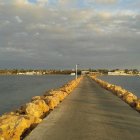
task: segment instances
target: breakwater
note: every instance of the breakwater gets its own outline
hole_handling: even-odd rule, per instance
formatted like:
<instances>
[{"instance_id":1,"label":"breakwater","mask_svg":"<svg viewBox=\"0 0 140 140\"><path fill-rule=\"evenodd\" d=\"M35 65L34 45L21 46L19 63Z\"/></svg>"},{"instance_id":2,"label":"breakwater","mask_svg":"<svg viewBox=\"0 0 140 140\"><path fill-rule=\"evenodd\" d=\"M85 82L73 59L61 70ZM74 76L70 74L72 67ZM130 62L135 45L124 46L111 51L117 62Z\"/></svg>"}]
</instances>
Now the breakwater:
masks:
<instances>
[{"instance_id":1,"label":"breakwater","mask_svg":"<svg viewBox=\"0 0 140 140\"><path fill-rule=\"evenodd\" d=\"M119 86L112 84L109 83L100 79L95 76L90 76L93 80L99 84L99 85L107 90L111 91L111 92L120 98L128 104L133 108L139 112L140 112L140 99L133 93L128 91L120 86Z\"/></svg>"},{"instance_id":2,"label":"breakwater","mask_svg":"<svg viewBox=\"0 0 140 140\"><path fill-rule=\"evenodd\" d=\"M62 87L58 89L54 90L47 91L44 95L40 96L36 96L32 98L31 102L28 103L22 106L18 109L12 112L8 113L5 114L0 117L0 140L18 140L22 139L25 135L27 133L37 126L46 116L52 110L61 102L63 101L66 96L70 94L79 83L81 81L82 77L80 77L76 80L73 80L68 83Z\"/></svg>"}]
</instances>

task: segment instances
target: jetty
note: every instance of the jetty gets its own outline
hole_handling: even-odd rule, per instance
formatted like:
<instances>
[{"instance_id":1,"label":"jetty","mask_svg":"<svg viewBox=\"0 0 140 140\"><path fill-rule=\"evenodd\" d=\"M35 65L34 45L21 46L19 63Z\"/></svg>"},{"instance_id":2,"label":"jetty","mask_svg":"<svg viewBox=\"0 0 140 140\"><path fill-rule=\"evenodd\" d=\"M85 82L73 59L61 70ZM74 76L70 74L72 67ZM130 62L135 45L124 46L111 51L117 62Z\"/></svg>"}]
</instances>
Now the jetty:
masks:
<instances>
[{"instance_id":1,"label":"jetty","mask_svg":"<svg viewBox=\"0 0 140 140\"><path fill-rule=\"evenodd\" d=\"M26 140L83 140L129 140L140 139L140 114L119 98L111 93L111 92L106 90L101 87L94 81L90 78L85 76L80 83L65 100L61 103L41 122L25 139Z\"/></svg>"}]
</instances>

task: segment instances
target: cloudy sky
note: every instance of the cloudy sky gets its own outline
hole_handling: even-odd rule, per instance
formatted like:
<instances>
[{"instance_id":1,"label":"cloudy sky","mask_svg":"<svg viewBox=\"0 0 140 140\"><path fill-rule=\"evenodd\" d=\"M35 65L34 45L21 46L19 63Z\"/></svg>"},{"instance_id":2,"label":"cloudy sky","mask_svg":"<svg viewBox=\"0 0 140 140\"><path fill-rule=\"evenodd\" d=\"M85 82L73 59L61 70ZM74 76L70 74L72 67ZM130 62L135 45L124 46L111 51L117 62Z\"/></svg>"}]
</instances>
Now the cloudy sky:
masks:
<instances>
[{"instance_id":1,"label":"cloudy sky","mask_svg":"<svg viewBox=\"0 0 140 140\"><path fill-rule=\"evenodd\" d=\"M140 69L140 0L0 0L0 69L7 68L45 68L49 69L54 68L61 69L72 69L77 64L82 68L136 68Z\"/></svg>"}]
</instances>

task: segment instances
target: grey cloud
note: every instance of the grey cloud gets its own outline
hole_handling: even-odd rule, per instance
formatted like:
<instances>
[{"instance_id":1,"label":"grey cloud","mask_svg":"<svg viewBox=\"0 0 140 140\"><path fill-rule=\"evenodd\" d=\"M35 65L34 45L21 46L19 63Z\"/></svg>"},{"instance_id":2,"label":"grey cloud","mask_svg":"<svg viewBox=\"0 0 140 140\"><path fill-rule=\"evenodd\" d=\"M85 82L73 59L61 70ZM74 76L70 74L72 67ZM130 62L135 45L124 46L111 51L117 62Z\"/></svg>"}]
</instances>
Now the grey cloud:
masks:
<instances>
[{"instance_id":1,"label":"grey cloud","mask_svg":"<svg viewBox=\"0 0 140 140\"><path fill-rule=\"evenodd\" d=\"M52 8L28 7L28 6L21 8L21 7L6 5L1 5L0 10L0 19L0 60L1 66L6 67L25 67L62 68L72 68L76 63L80 63L81 67L105 67L110 68L115 67L136 67L140 68L139 59L138 53L140 53L139 41L140 35L136 32L140 32L140 14L135 12L117 13L106 12L102 11L98 11L91 9L68 9L68 10Z\"/></svg>"},{"instance_id":2,"label":"grey cloud","mask_svg":"<svg viewBox=\"0 0 140 140\"><path fill-rule=\"evenodd\" d=\"M21 18L19 16L15 16L15 20L16 19L18 23L22 23L23 22Z\"/></svg>"},{"instance_id":3,"label":"grey cloud","mask_svg":"<svg viewBox=\"0 0 140 140\"><path fill-rule=\"evenodd\" d=\"M86 0L90 3L94 3L93 2L95 3L102 4L114 4L118 2L118 0Z\"/></svg>"}]
</instances>

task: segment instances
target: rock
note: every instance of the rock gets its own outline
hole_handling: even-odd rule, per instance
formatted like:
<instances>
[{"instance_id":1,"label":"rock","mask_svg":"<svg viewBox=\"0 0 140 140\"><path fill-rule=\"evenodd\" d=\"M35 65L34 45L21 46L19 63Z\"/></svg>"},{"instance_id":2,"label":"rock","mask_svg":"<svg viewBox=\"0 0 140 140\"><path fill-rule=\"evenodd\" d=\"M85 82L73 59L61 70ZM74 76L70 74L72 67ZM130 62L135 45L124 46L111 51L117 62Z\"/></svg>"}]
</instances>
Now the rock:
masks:
<instances>
[{"instance_id":1,"label":"rock","mask_svg":"<svg viewBox=\"0 0 140 140\"><path fill-rule=\"evenodd\" d=\"M114 89L115 92L117 93L123 89L119 86L115 86Z\"/></svg>"},{"instance_id":2,"label":"rock","mask_svg":"<svg viewBox=\"0 0 140 140\"><path fill-rule=\"evenodd\" d=\"M61 101L68 95L66 92L59 90L55 90L57 91L51 91L50 94L51 95L54 97L58 97L60 102Z\"/></svg>"},{"instance_id":3,"label":"rock","mask_svg":"<svg viewBox=\"0 0 140 140\"><path fill-rule=\"evenodd\" d=\"M105 82L102 81L101 83L102 87L106 88L108 84L109 83Z\"/></svg>"},{"instance_id":4,"label":"rock","mask_svg":"<svg viewBox=\"0 0 140 140\"><path fill-rule=\"evenodd\" d=\"M50 96L46 96L44 99L46 103L49 107L49 109L53 110L59 103L60 102L58 97Z\"/></svg>"},{"instance_id":5,"label":"rock","mask_svg":"<svg viewBox=\"0 0 140 140\"><path fill-rule=\"evenodd\" d=\"M126 90L122 88L116 92L117 96L121 98L127 93L127 90Z\"/></svg>"},{"instance_id":6,"label":"rock","mask_svg":"<svg viewBox=\"0 0 140 140\"><path fill-rule=\"evenodd\" d=\"M109 90L109 89L111 85L111 84L108 83L105 88L105 89Z\"/></svg>"},{"instance_id":7,"label":"rock","mask_svg":"<svg viewBox=\"0 0 140 140\"><path fill-rule=\"evenodd\" d=\"M44 100L35 100L31 102L26 104L23 108L22 111L26 113L25 114L39 118L41 118L49 111L49 107L45 102Z\"/></svg>"},{"instance_id":8,"label":"rock","mask_svg":"<svg viewBox=\"0 0 140 140\"><path fill-rule=\"evenodd\" d=\"M139 98L136 102L135 100L136 106L136 110L140 112L140 100Z\"/></svg>"},{"instance_id":9,"label":"rock","mask_svg":"<svg viewBox=\"0 0 140 140\"><path fill-rule=\"evenodd\" d=\"M33 97L32 97L31 101L37 100L41 100L42 98L42 96L35 96Z\"/></svg>"},{"instance_id":10,"label":"rock","mask_svg":"<svg viewBox=\"0 0 140 140\"><path fill-rule=\"evenodd\" d=\"M31 125L35 123L39 123L36 121L35 121L33 117L26 116L24 115L8 114L6 115L2 115L4 116L0 117L0 139L9 140L20 140L20 136L25 132L28 127L29 129Z\"/></svg>"},{"instance_id":11,"label":"rock","mask_svg":"<svg viewBox=\"0 0 140 140\"><path fill-rule=\"evenodd\" d=\"M123 99L125 101L129 104L131 105L132 104L137 100L137 98L133 93L129 92L128 92L124 94Z\"/></svg>"},{"instance_id":12,"label":"rock","mask_svg":"<svg viewBox=\"0 0 140 140\"><path fill-rule=\"evenodd\" d=\"M112 83L109 89L110 91L114 92L115 90L115 85L112 85Z\"/></svg>"},{"instance_id":13,"label":"rock","mask_svg":"<svg viewBox=\"0 0 140 140\"><path fill-rule=\"evenodd\" d=\"M70 86L67 85L63 87L63 91L67 92L69 95L72 91L74 89Z\"/></svg>"}]
</instances>

